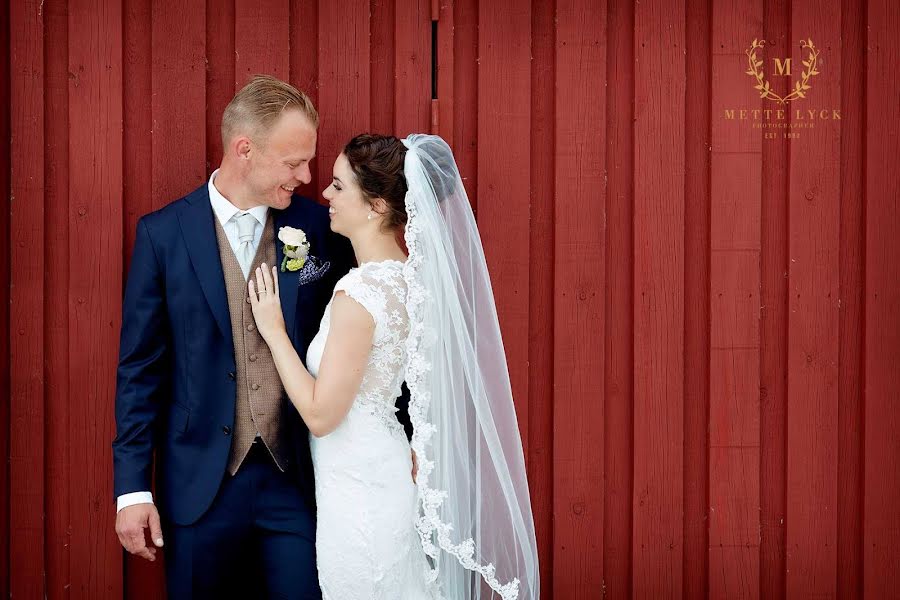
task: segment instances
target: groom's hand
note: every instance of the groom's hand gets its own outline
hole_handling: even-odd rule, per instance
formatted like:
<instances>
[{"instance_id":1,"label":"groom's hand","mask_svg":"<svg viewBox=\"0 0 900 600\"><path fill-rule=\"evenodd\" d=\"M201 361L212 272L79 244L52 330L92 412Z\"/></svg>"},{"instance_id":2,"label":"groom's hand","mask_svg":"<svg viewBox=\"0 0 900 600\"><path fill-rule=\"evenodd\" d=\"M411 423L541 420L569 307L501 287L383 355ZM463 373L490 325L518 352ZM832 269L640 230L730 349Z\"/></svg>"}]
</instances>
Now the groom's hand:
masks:
<instances>
[{"instance_id":1,"label":"groom's hand","mask_svg":"<svg viewBox=\"0 0 900 600\"><path fill-rule=\"evenodd\" d=\"M155 505L151 503L143 503L126 507L119 511L116 518L116 532L123 547L130 553L155 562L156 548L146 542L145 529L149 528L151 538L156 547L163 547L163 539L159 514Z\"/></svg>"}]
</instances>

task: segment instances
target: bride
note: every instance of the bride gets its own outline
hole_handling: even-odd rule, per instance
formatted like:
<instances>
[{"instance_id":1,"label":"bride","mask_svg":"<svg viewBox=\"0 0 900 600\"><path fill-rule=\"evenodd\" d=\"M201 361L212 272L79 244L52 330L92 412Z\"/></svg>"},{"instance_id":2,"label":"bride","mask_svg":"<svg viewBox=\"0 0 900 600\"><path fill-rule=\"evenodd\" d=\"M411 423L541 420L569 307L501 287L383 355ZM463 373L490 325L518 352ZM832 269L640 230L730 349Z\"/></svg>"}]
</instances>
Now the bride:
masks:
<instances>
[{"instance_id":1,"label":"bride","mask_svg":"<svg viewBox=\"0 0 900 600\"><path fill-rule=\"evenodd\" d=\"M332 182L323 194L330 204L331 230L350 238L359 265L339 280L303 364L285 334L276 269L262 266L248 284L255 320L270 349L290 400L308 425L315 474L317 509L316 553L320 587L326 600L381 599L477 599L498 596L505 600L533 600L540 596L537 552L522 449L491 286L474 217L450 148L439 136L413 135L404 140L382 135L360 135L349 142L335 162ZM411 444L396 418L394 403L404 380L410 389ZM397 242L402 231L409 256ZM419 466L414 480L410 475L415 459Z\"/></svg>"}]
</instances>

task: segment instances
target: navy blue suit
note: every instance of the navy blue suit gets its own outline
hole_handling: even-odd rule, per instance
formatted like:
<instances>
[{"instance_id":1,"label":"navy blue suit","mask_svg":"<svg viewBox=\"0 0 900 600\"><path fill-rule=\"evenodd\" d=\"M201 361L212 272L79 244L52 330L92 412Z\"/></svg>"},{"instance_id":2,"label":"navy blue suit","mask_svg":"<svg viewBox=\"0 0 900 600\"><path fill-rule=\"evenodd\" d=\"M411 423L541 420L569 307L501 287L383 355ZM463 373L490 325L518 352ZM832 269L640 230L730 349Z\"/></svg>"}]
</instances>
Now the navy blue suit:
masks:
<instances>
[{"instance_id":1,"label":"navy blue suit","mask_svg":"<svg viewBox=\"0 0 900 600\"><path fill-rule=\"evenodd\" d=\"M286 398L283 427L294 457L287 473L279 473L272 464L245 464L234 478L225 475L234 425L236 389L234 345L223 272L216 237L213 212L206 183L191 194L139 219L124 299L116 398L117 437L113 443L115 495L151 489L155 463L156 501L165 525L167 571L170 597L201 597L189 580L213 576L199 570L222 568L222 563L202 563L185 558L186 538L198 545L204 520L211 520L234 545L247 524L228 521L241 516L232 514L272 506L274 510L292 510L305 502L292 500L286 478L308 502L298 517L274 513L273 522L288 521L297 524L293 533L314 541L314 490L307 429ZM274 212L275 232L283 225L303 229L311 245L311 254L331 263L331 269L317 281L298 286L297 273L279 271L281 302L288 334L302 360L315 333L336 281L352 266L353 254L348 240L330 232L327 209L313 201L296 195L287 209ZM265 570L280 554L293 552L289 543L255 552ZM256 497L247 505L242 504L252 488L270 495ZM303 557L285 556L280 559L296 567ZM282 244L275 238L278 265L283 258ZM270 525L257 523L252 526L268 530ZM246 470L246 482L237 481ZM266 478L281 477L273 484ZM311 573L315 577L314 555Z\"/></svg>"}]
</instances>

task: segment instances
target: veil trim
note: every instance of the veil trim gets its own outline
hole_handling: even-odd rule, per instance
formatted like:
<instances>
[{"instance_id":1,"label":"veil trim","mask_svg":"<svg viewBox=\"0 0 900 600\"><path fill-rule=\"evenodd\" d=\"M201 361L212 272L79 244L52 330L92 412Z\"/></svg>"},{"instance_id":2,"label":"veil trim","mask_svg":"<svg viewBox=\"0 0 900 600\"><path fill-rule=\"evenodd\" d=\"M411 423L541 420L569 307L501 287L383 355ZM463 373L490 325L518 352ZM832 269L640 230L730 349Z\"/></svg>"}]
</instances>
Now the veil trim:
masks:
<instances>
[{"instance_id":1,"label":"veil trim","mask_svg":"<svg viewBox=\"0 0 900 600\"><path fill-rule=\"evenodd\" d=\"M456 558L460 565L471 571L479 573L485 582L505 600L517 600L519 593L519 578L503 584L496 578L494 564L480 564L474 559L475 541L470 537L457 544L451 540L452 523L443 522L437 512L448 495L447 491L432 488L428 482L435 462L428 458L426 445L436 431L436 426L426 420L431 400L429 392L421 390L420 382L431 369L431 365L424 356L422 350L426 333L423 315L423 305L431 299L431 293L421 284L418 272L424 259L418 247L418 237L421 233L416 223L416 204L412 193L408 192L406 198L407 223L405 239L409 253L408 259L403 268L403 275L407 285L408 294L406 306L410 324L410 332L406 344L408 362L406 382L410 392L409 415L414 431L410 447L415 451L419 467L416 482L423 511L415 523L425 554L437 560L438 547ZM437 566L428 568L428 582L435 582L439 574ZM432 541L436 533L437 547ZM408 141L402 141L409 148ZM416 152L411 147L408 152Z\"/></svg>"}]
</instances>

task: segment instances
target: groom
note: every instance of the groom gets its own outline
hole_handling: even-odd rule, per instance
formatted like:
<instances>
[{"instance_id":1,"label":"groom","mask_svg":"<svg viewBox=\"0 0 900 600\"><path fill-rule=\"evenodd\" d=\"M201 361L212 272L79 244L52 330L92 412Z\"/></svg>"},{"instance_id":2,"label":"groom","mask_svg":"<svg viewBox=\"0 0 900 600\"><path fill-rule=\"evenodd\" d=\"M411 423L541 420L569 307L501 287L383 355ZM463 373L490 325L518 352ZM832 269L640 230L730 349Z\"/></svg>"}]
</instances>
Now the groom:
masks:
<instances>
[{"instance_id":1,"label":"groom","mask_svg":"<svg viewBox=\"0 0 900 600\"><path fill-rule=\"evenodd\" d=\"M115 493L117 497L116 531L124 549L152 561L164 547L169 598L245 597L320 598L315 559L314 483L306 427L286 398L269 349L256 330L247 293L247 277L259 264L282 265L284 244L277 238L280 227L300 228L309 240L309 257L300 270L280 270L279 279L285 323L294 346L303 360L337 279L354 263L350 243L330 231L328 209L309 199L292 195L296 186L311 181L310 164L316 149L318 114L308 97L287 83L260 75L235 95L222 116L223 161L206 184L186 196L140 219L125 293L116 397L117 436L113 444ZM155 462L156 497L150 494Z\"/></svg>"}]
</instances>

